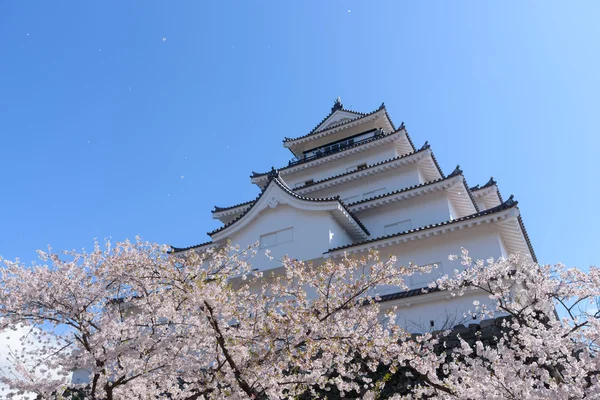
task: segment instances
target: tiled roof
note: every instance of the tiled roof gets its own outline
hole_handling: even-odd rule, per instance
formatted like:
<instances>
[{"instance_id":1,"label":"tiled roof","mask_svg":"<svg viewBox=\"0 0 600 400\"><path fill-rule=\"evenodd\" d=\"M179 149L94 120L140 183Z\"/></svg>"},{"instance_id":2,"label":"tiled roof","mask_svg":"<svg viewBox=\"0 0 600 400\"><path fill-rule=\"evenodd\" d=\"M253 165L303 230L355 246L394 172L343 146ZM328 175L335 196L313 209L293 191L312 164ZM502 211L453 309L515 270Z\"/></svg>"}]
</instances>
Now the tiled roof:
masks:
<instances>
[{"instance_id":1,"label":"tiled roof","mask_svg":"<svg viewBox=\"0 0 600 400\"><path fill-rule=\"evenodd\" d=\"M355 221L366 234L367 236L371 234L362 223L346 206L341 200L339 196L323 198L311 198L299 195L292 190L283 182L279 178L279 174L277 170L273 169L269 174L269 181L267 185L247 209L240 215L237 218L221 227L208 233L209 237L231 226L244 217L251 210L266 191L269 185L273 182L290 195L301 200L315 202L323 202L336 201L340 203L344 209Z\"/></svg>"},{"instance_id":2,"label":"tiled roof","mask_svg":"<svg viewBox=\"0 0 600 400\"><path fill-rule=\"evenodd\" d=\"M414 233L437 227L446 226L487 215L506 210L517 206L518 202L514 200L512 195L507 201L496 207L463 217L452 220L434 224L432 224L417 228L405 231L400 233L387 235L376 238L368 239L363 241L350 244L331 249L326 252L329 253L345 249L378 241L391 238ZM528 241L529 248L531 247Z\"/></svg>"},{"instance_id":3,"label":"tiled roof","mask_svg":"<svg viewBox=\"0 0 600 400\"><path fill-rule=\"evenodd\" d=\"M481 186L480 185L476 185L470 188L471 193L472 192L481 190L495 185L497 190L496 191L499 198L502 203L503 199L501 194L496 180L492 177L491 177L487 183Z\"/></svg>"},{"instance_id":4,"label":"tiled roof","mask_svg":"<svg viewBox=\"0 0 600 400\"><path fill-rule=\"evenodd\" d=\"M379 296L379 300L376 301L380 303L384 302L401 299L412 297L429 293L437 292L442 291L437 287L431 288L427 287L418 288L407 290Z\"/></svg>"},{"instance_id":5,"label":"tiled roof","mask_svg":"<svg viewBox=\"0 0 600 400\"><path fill-rule=\"evenodd\" d=\"M378 199L383 198L416 189L424 187L450 179L463 173L464 172L457 167L450 175L438 179L415 185L405 188L386 193L379 195L371 197L347 204L348 207L351 207L360 204ZM252 203L256 200L252 200L225 208L215 207L216 210L212 213L247 205Z\"/></svg>"},{"instance_id":6,"label":"tiled roof","mask_svg":"<svg viewBox=\"0 0 600 400\"><path fill-rule=\"evenodd\" d=\"M450 175L431 181L415 185L405 188L386 193L368 198L364 199L348 204L348 206L353 206L378 199L384 198L390 196L425 187L450 179L454 177L462 174L462 170L456 168Z\"/></svg>"},{"instance_id":7,"label":"tiled roof","mask_svg":"<svg viewBox=\"0 0 600 400\"><path fill-rule=\"evenodd\" d=\"M181 248L171 246L171 250L170 253L177 253L182 252L193 249L201 247L212 244L214 243L212 241L208 241L203 243L187 247Z\"/></svg>"},{"instance_id":8,"label":"tiled roof","mask_svg":"<svg viewBox=\"0 0 600 400\"><path fill-rule=\"evenodd\" d=\"M470 188L471 191L475 191L483 189L497 184L497 183L493 177L491 177L487 183L481 186L480 185L476 185Z\"/></svg>"},{"instance_id":9,"label":"tiled roof","mask_svg":"<svg viewBox=\"0 0 600 400\"><path fill-rule=\"evenodd\" d=\"M444 173L443 173L441 168L433 152L432 151L431 155L435 165L439 172L442 177L444 177ZM427 149L431 147L427 140L419 151Z\"/></svg>"},{"instance_id":10,"label":"tiled roof","mask_svg":"<svg viewBox=\"0 0 600 400\"><path fill-rule=\"evenodd\" d=\"M471 189L470 189L465 177L463 174L463 179L464 185L468 194L470 199L471 199L473 206L474 204L475 209L477 212L481 211L479 208L478 204L476 202L472 193ZM458 164L456 168L458 170L460 170L460 166ZM461 172L462 174L462 169Z\"/></svg>"},{"instance_id":11,"label":"tiled roof","mask_svg":"<svg viewBox=\"0 0 600 400\"><path fill-rule=\"evenodd\" d=\"M520 214L518 217L518 221L522 230L523 234L525 238L531 255L533 260L537 263L537 257L534 251L531 243L530 238L525 227L525 226L522 218Z\"/></svg>"},{"instance_id":12,"label":"tiled roof","mask_svg":"<svg viewBox=\"0 0 600 400\"><path fill-rule=\"evenodd\" d=\"M404 124L402 124L399 129L393 131L393 132L381 134L359 142L352 145L348 146L344 149L334 153L324 154L310 159L304 162L309 162L314 160L331 156L335 154L343 153L348 150L353 148L360 147L361 145L370 143L374 141L388 137L395 134L399 132L403 129L405 129ZM252 171L252 175L250 175L251 178L255 178L261 176L267 175L269 172L260 173ZM303 161L278 169L278 172L304 163ZM414 148L407 133L407 138L414 150Z\"/></svg>"},{"instance_id":13,"label":"tiled roof","mask_svg":"<svg viewBox=\"0 0 600 400\"><path fill-rule=\"evenodd\" d=\"M214 206L214 210L211 212L214 213L220 212L224 211L242 206L251 204L255 200L252 200L248 201L231 206L226 207L222 207Z\"/></svg>"},{"instance_id":14,"label":"tiled roof","mask_svg":"<svg viewBox=\"0 0 600 400\"><path fill-rule=\"evenodd\" d=\"M383 102L378 109L373 111L369 113L362 113L342 108L334 109L332 107L332 111L314 128L307 134L298 137L292 138L285 137L283 142L290 142L305 138L310 136L316 133L319 126L329 118L337 110L349 112L359 115L357 117L328 127L322 131L327 130L347 124L358 120L374 114L382 110L385 110L385 106ZM386 110L385 113L395 131L395 127L388 114Z\"/></svg>"},{"instance_id":15,"label":"tiled roof","mask_svg":"<svg viewBox=\"0 0 600 400\"><path fill-rule=\"evenodd\" d=\"M339 178L343 176L349 175L382 165L415 155L430 148L429 144L427 143L420 149L412 153L407 154L402 156L399 156L369 165L365 168L358 170L350 171L328 177L300 187L297 189L302 189L307 187L312 186L331 180ZM444 177L444 175L436 160L432 153L431 153L435 164L442 177Z\"/></svg>"}]
</instances>

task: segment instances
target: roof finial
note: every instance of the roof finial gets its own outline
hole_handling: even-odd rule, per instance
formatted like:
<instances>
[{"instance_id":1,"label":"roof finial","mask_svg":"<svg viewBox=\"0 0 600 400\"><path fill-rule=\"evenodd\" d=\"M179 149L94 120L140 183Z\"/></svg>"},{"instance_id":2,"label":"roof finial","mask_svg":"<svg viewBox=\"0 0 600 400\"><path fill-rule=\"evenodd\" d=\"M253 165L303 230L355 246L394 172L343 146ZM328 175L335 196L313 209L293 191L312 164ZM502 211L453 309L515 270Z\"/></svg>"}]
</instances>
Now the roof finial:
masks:
<instances>
[{"instance_id":1,"label":"roof finial","mask_svg":"<svg viewBox=\"0 0 600 400\"><path fill-rule=\"evenodd\" d=\"M453 172L448 176L457 176L462 174L463 172L460 167L460 165L457 165Z\"/></svg>"},{"instance_id":2,"label":"roof finial","mask_svg":"<svg viewBox=\"0 0 600 400\"><path fill-rule=\"evenodd\" d=\"M268 178L269 180L274 179L279 177L279 171L272 167L270 172L268 174Z\"/></svg>"},{"instance_id":3,"label":"roof finial","mask_svg":"<svg viewBox=\"0 0 600 400\"><path fill-rule=\"evenodd\" d=\"M340 110L343 109L343 105L341 101L341 97L338 96L331 109L332 113L336 111L336 110Z\"/></svg>"},{"instance_id":4,"label":"roof finial","mask_svg":"<svg viewBox=\"0 0 600 400\"><path fill-rule=\"evenodd\" d=\"M514 201L514 195L511 194L511 195L508 200L505 201L504 204L505 205L510 207L516 205L518 203L515 199Z\"/></svg>"},{"instance_id":5,"label":"roof finial","mask_svg":"<svg viewBox=\"0 0 600 400\"><path fill-rule=\"evenodd\" d=\"M385 104L386 103L382 102L378 110L381 110L385 108Z\"/></svg>"}]
</instances>

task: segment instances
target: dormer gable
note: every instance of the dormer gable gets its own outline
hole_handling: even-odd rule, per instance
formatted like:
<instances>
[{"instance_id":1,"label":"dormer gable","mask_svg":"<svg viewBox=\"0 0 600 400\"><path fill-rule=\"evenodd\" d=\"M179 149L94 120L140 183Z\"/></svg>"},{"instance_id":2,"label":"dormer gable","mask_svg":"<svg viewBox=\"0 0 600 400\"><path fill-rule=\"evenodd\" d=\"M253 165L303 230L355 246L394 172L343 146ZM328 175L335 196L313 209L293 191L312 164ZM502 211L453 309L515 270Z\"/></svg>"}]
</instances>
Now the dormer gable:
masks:
<instances>
[{"instance_id":1,"label":"dormer gable","mask_svg":"<svg viewBox=\"0 0 600 400\"><path fill-rule=\"evenodd\" d=\"M322 122L314 128L311 132L312 133L324 130L335 125L352 120L366 114L355 111L344 109L343 105L339 96L335 102L331 109L330 114L324 118Z\"/></svg>"},{"instance_id":2,"label":"dormer gable","mask_svg":"<svg viewBox=\"0 0 600 400\"><path fill-rule=\"evenodd\" d=\"M283 141L285 147L289 149L297 157L302 158L304 153L309 150L350 137L355 136L364 132L375 129L379 129L387 133L397 131L387 112L383 103L379 108L369 113L363 113L350 110L344 109L340 99L338 98L331 111L318 125L307 134L299 137L293 138L285 137Z\"/></svg>"},{"instance_id":3,"label":"dormer gable","mask_svg":"<svg viewBox=\"0 0 600 400\"><path fill-rule=\"evenodd\" d=\"M208 233L214 242L227 238L251 223L265 210L276 208L280 205L289 206L294 209L310 212L320 213L324 212L330 214L345 231L352 240L362 239L363 240L369 236L369 232L350 210L340 201L339 197L325 198L311 198L302 196L292 191L280 177L277 171L273 170L270 174L270 178L268 184L251 206L235 219L221 228Z\"/></svg>"}]
</instances>

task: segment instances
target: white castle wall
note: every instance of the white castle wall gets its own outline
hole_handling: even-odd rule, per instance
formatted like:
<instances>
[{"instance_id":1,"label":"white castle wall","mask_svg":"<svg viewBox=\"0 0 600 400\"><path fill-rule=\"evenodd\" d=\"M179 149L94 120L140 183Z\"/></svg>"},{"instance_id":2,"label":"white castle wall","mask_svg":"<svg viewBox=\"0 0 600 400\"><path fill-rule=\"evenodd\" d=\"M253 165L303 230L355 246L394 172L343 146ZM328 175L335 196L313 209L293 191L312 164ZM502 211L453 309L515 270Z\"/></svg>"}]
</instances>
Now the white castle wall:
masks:
<instances>
[{"instance_id":1,"label":"white castle wall","mask_svg":"<svg viewBox=\"0 0 600 400\"><path fill-rule=\"evenodd\" d=\"M484 224L422 239L383 248L379 249L382 259L386 259L391 255L396 255L399 265L407 265L411 262L418 265L438 264L439 268L432 271L428 276L416 275L412 276L409 283L412 288L423 287L425 283L435 279L444 274L453 274L454 269L463 270L460 260L449 261L448 256L452 254L460 255L462 246L468 250L473 259L487 259L491 257L505 257L507 254L499 235L497 228L492 224ZM397 291L397 288L382 288L380 294L384 294Z\"/></svg>"},{"instance_id":2,"label":"white castle wall","mask_svg":"<svg viewBox=\"0 0 600 400\"><path fill-rule=\"evenodd\" d=\"M343 199L353 196L359 195L361 196L365 193L383 188L389 192L424 183L420 178L417 165L412 164L383 172L370 176L347 182L328 188L321 189L313 192L307 193L306 196L313 197L332 197L338 195ZM349 200L346 202L352 202L357 200Z\"/></svg>"},{"instance_id":3,"label":"white castle wall","mask_svg":"<svg viewBox=\"0 0 600 400\"><path fill-rule=\"evenodd\" d=\"M446 192L433 192L413 198L403 200L363 211L358 211L355 215L360 219L370 232L372 237L378 237L386 235L385 226L394 223L404 221L410 222L402 224L406 229L412 229L431 224L448 221L452 212Z\"/></svg>"},{"instance_id":4,"label":"white castle wall","mask_svg":"<svg viewBox=\"0 0 600 400\"><path fill-rule=\"evenodd\" d=\"M265 249L260 249L255 257L251 261L253 267L262 270L274 268L280 265L278 261L285 255L305 261L321 257L325 251L331 248L351 243L352 241L345 231L327 211L308 211L296 209L288 205L281 204L274 208L267 208L250 224L229 237L232 243L244 246L255 243L260 240L260 236L288 228L293 227L293 241L268 248L274 258L273 263L264 255Z\"/></svg>"}]
</instances>

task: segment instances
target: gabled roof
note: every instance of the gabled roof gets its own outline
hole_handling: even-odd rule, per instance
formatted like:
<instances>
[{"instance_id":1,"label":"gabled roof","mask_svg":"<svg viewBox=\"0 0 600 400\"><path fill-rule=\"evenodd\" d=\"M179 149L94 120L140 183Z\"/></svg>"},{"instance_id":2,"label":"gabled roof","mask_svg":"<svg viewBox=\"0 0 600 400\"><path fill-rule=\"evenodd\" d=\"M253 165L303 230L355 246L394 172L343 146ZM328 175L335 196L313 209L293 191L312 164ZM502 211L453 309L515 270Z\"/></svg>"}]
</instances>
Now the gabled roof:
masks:
<instances>
[{"instance_id":1,"label":"gabled roof","mask_svg":"<svg viewBox=\"0 0 600 400\"><path fill-rule=\"evenodd\" d=\"M377 242L381 242L412 235L414 234L452 225L457 225L486 216L490 216L496 214L500 214L505 211L512 209L517 210L517 219L527 246L530 253L534 261L536 261L536 257L530 242L529 237L526 232L521 218L518 214L518 210L517 206L518 202L514 200L512 194L509 199L500 205L496 207L467 216L448 221L429 225L413 229L398 233L365 240L347 245L328 250L325 254L338 252L342 250L358 247Z\"/></svg>"},{"instance_id":2,"label":"gabled roof","mask_svg":"<svg viewBox=\"0 0 600 400\"><path fill-rule=\"evenodd\" d=\"M350 235L365 237L371 235L366 228L351 211L347 209L346 205L341 201L339 196L324 198L310 198L302 196L296 193L283 182L279 176L279 172L274 169L269 174L269 181L266 187L244 212L235 219L222 227L208 233L209 236L213 237L239 223L260 203L265 203L260 200L264 198L266 193L273 194L271 188L278 188L280 193L305 203L322 203L331 207L326 207L322 210L331 211L340 224L349 230ZM285 202L285 200L278 199L277 197L273 197L266 206L274 207L281 202Z\"/></svg>"},{"instance_id":3,"label":"gabled roof","mask_svg":"<svg viewBox=\"0 0 600 400\"><path fill-rule=\"evenodd\" d=\"M413 191L425 190L430 191L430 187L439 185L443 189L453 186L457 183L463 181L465 188L468 188L462 170L458 167L448 176L426 182L401 189L378 195L346 204L347 207L354 212L358 212L371 207L370 203L377 203L381 201L387 202L389 197L397 197L406 194L411 197L414 196ZM216 210L212 212L216 214L231 210L230 214L234 214L242 212L254 202L253 200L226 208L221 208L215 207ZM479 210L469 191L465 190L469 197L476 211L480 211Z\"/></svg>"},{"instance_id":4,"label":"gabled roof","mask_svg":"<svg viewBox=\"0 0 600 400\"><path fill-rule=\"evenodd\" d=\"M341 127L359 121L375 114L380 113L386 117L393 130L396 131L396 128L388 114L383 102L378 109L368 113L362 113L341 108L332 107L332 112L325 117L319 124L308 133L299 137L291 138L285 137L283 141L286 148L294 145L294 142L301 141L314 137L321 136L320 134L328 131L332 129ZM334 114L341 112L351 113L356 117L325 127L324 129L320 129Z\"/></svg>"}]
</instances>

